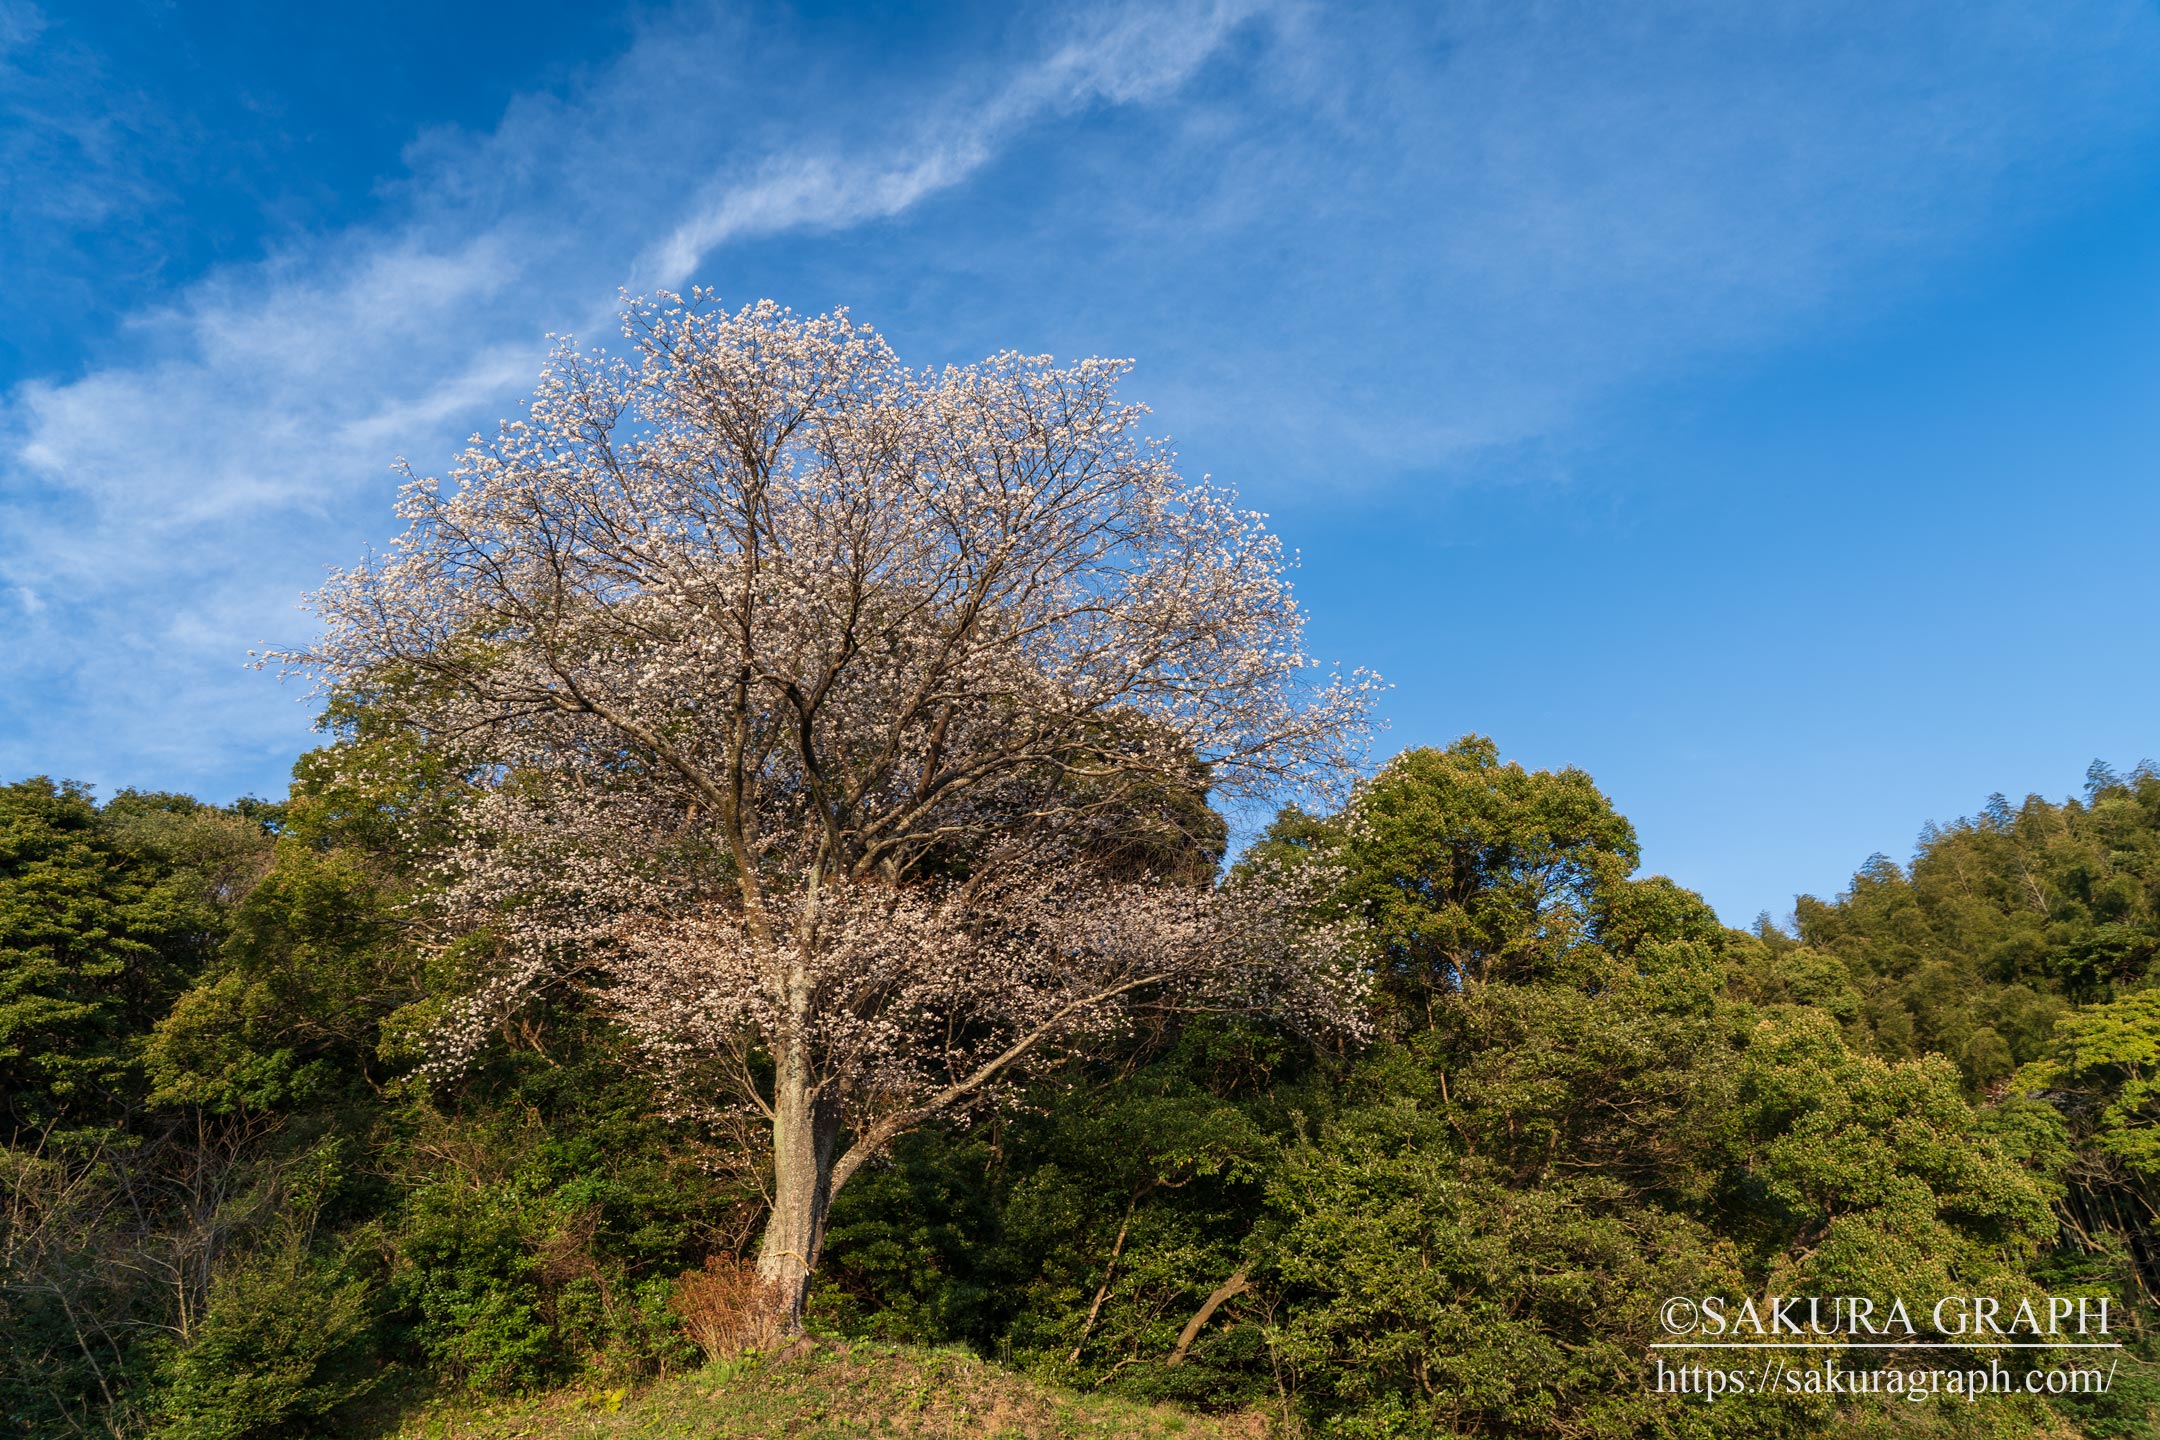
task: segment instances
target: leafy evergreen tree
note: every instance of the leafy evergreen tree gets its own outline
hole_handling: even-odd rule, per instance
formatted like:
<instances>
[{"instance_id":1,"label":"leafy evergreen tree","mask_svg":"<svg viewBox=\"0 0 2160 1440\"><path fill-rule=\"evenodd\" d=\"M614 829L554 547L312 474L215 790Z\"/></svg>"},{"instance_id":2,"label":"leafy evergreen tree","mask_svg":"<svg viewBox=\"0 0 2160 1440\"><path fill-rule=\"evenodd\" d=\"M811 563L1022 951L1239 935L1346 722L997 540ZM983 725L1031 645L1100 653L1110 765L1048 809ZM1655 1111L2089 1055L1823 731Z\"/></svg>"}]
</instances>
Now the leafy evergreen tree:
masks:
<instances>
[{"instance_id":1,"label":"leafy evergreen tree","mask_svg":"<svg viewBox=\"0 0 2160 1440\"><path fill-rule=\"evenodd\" d=\"M156 818L198 815L203 807L168 797L124 796L103 814L84 788L36 778L0 788L0 1125L15 1144L46 1128L106 1128L120 1124L140 1085L135 1044L206 961L222 927L202 879L159 851Z\"/></svg>"}]
</instances>

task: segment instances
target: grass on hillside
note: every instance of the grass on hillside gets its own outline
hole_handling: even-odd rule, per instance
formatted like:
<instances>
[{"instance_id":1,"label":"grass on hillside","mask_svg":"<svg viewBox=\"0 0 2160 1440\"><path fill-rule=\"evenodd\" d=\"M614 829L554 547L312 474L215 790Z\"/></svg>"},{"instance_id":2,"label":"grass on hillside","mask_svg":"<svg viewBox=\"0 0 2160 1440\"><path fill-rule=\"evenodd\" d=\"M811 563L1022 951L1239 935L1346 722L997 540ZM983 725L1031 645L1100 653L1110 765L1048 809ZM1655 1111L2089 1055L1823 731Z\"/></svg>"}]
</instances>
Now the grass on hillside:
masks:
<instances>
[{"instance_id":1,"label":"grass on hillside","mask_svg":"<svg viewBox=\"0 0 2160 1440\"><path fill-rule=\"evenodd\" d=\"M631 1437L800 1437L804 1440L855 1440L859 1437L933 1437L937 1440L1036 1440L1041 1437L1105 1440L1262 1440L1272 1432L1266 1417L1253 1412L1217 1417L1102 1395L1080 1395L999 1368L965 1351L807 1341L778 1356L717 1363L697 1372L629 1390L569 1391L514 1401L437 1403L407 1417L385 1440L627 1440Z\"/></svg>"}]
</instances>

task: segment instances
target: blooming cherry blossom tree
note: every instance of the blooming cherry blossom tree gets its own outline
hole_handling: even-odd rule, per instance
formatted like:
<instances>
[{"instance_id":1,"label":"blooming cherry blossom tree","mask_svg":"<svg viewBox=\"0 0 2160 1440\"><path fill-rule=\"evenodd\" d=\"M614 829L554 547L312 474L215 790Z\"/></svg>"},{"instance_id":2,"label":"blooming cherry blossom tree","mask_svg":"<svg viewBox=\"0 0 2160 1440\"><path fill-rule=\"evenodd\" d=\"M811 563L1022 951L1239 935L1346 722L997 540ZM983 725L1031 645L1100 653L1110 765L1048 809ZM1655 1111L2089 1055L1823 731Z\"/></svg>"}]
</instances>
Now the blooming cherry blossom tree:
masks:
<instances>
[{"instance_id":1,"label":"blooming cherry blossom tree","mask_svg":"<svg viewBox=\"0 0 2160 1440\"><path fill-rule=\"evenodd\" d=\"M676 1112L747 1111L770 1130L774 1186L758 1267L793 1324L818 1258L827 1205L846 1180L912 1124L987 1101L1045 1057L1115 1030L1138 1003L1265 1007L1313 1023L1355 1024L1355 980L1265 880L1230 888L1095 864L1112 829L1151 826L1174 841L1204 792L1234 799L1332 787L1365 739L1372 677L1321 677L1305 652L1278 541L1219 489L1185 482L1114 391L1128 364L998 355L980 364L917 374L843 313L803 319L767 301L732 313L699 292L631 303L629 362L558 349L523 417L469 450L451 485L409 475L399 506L409 527L388 557L336 575L314 599L326 625L316 645L282 657L458 758L474 789L440 886L446 915L499 938L503 967L462 1009L438 1063L454 1064L491 1014L573 965L599 970L608 1002L653 1060Z\"/></svg>"}]
</instances>

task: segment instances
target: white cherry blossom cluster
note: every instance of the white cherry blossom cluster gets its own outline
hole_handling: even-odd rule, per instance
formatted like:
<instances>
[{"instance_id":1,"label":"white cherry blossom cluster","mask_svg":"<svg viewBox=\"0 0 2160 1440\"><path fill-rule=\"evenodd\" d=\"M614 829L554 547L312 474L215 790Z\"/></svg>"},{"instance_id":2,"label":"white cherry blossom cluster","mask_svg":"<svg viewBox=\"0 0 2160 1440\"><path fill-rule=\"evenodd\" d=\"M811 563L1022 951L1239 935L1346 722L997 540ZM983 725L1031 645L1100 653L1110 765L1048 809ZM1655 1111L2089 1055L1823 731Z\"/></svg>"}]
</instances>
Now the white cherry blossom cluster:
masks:
<instances>
[{"instance_id":1,"label":"white cherry blossom cluster","mask_svg":"<svg viewBox=\"0 0 2160 1440\"><path fill-rule=\"evenodd\" d=\"M935 1109L992 1102L1039 1065L1124 1029L1134 1004L1291 1015L1304 1025L1361 1034L1363 986L1341 934L1292 928L1282 895L1250 883L1234 890L1096 881L1050 856L1006 860L997 884L831 884L819 894L821 946L804 970L811 987L812 1082L859 1132L896 1113L919 1111L960 1080L986 1073L985 1082ZM755 1067L764 1040L787 1026L786 995L767 982L771 965L738 911L721 906L703 914L659 921L632 931L609 966L616 1012L658 1066L672 1113L714 1118L731 1109L764 1107ZM791 929L807 929L807 918L795 913Z\"/></svg>"}]
</instances>

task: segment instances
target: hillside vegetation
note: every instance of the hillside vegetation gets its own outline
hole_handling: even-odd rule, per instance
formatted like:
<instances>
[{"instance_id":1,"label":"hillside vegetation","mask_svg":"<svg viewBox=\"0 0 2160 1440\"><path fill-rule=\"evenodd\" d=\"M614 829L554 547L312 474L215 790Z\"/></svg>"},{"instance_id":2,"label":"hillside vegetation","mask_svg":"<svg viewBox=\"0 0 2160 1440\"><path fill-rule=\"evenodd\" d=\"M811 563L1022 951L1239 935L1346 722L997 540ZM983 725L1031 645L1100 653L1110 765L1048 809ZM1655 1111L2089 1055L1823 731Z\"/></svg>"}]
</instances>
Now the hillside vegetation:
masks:
<instances>
[{"instance_id":1,"label":"hillside vegetation","mask_svg":"<svg viewBox=\"0 0 2160 1440\"><path fill-rule=\"evenodd\" d=\"M2003 804L1927 833L1910 864L1869 860L1845 895L1799 903L1796 929L1731 930L1679 883L1639 874L1635 832L1584 773L1526 771L1481 738L1398 756L1336 814L1282 813L1254 855L1327 878L1306 921L1356 932L1371 979L1363 1038L1315 1037L1251 1016L1194 1014L1136 1027L993 1106L907 1136L838 1199L809 1307L817 1343L775 1359L707 1362L692 1277L733 1274L762 1220L762 1152L722 1117L671 1118L593 989L562 985L503 1015L478 1063L452 1079L421 1072L424 1044L470 960L414 921L430 833L456 805L456 788L394 733L305 758L288 801L217 808L167 794L91 795L38 780L0 788L0 1167L0 1434L254 1440L313 1435L1258 1435L1264 1413L1307 1435L1467 1437L2137 1437L2157 1433L2152 1356L2160 1161L2160 775L2099 771L2077 799ZM1773 1294L2110 1296L2130 1350L2108 1395L1913 1404L1754 1395L1708 1407L1646 1383L1664 1296Z\"/></svg>"}]
</instances>

